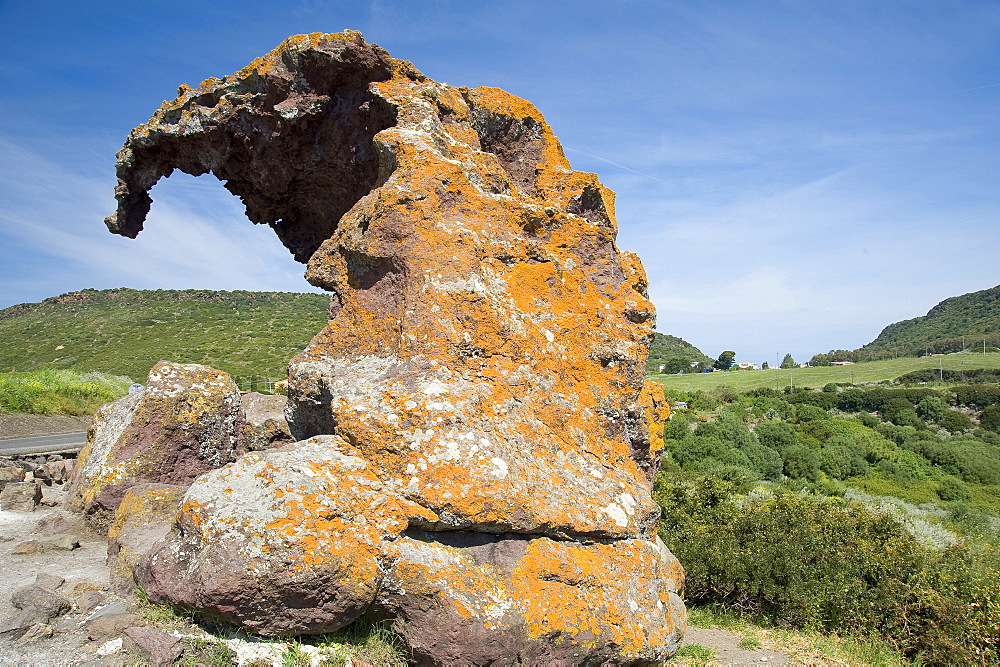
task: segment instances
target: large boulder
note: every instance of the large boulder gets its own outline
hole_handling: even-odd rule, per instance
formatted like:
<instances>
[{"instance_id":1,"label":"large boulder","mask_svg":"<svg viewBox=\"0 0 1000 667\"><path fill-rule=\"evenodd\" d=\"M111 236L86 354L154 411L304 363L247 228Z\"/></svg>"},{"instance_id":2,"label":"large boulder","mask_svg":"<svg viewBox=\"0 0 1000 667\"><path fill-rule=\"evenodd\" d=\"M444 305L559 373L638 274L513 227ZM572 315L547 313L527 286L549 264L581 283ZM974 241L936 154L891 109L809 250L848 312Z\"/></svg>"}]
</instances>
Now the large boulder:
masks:
<instances>
[{"instance_id":1,"label":"large boulder","mask_svg":"<svg viewBox=\"0 0 1000 667\"><path fill-rule=\"evenodd\" d=\"M118 211L106 220L110 231L135 237L150 207L149 188L175 168L196 175L211 172L244 201L251 221L269 225L302 263L310 283L331 291L331 322L289 366L288 424L297 443L253 453L195 480L183 499L174 529L135 569L149 595L231 620L265 634L289 635L337 629L369 609L391 617L415 654L429 662L656 662L672 655L682 634L681 569L655 536L659 510L649 494L663 444L659 434L667 412L661 388L643 379L655 318L639 258L617 249L613 195L594 175L573 171L550 127L534 106L501 90L456 88L435 82L354 32L294 36L232 76L185 87L131 135L118 156Z\"/></svg>"},{"instance_id":2,"label":"large boulder","mask_svg":"<svg viewBox=\"0 0 1000 667\"><path fill-rule=\"evenodd\" d=\"M68 507L84 513L98 530L105 533L121 500L134 484L144 482L187 486L200 474L230 462L241 452L238 440L243 424L239 389L226 373L203 365L159 362L150 372L144 389L105 405L98 411L88 432L87 442L79 455L68 494Z\"/></svg>"}]
</instances>

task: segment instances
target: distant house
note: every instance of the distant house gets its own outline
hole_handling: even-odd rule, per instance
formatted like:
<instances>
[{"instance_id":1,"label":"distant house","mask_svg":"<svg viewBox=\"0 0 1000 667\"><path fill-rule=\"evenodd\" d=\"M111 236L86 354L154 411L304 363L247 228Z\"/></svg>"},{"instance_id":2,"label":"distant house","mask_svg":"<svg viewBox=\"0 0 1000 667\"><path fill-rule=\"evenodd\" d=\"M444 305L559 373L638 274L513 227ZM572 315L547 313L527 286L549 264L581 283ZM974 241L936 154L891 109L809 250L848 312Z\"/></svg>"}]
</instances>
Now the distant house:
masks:
<instances>
[{"instance_id":1,"label":"distant house","mask_svg":"<svg viewBox=\"0 0 1000 667\"><path fill-rule=\"evenodd\" d=\"M853 365L856 363L855 362L849 361L835 361L831 363L833 364L832 365L840 366Z\"/></svg>"},{"instance_id":2,"label":"distant house","mask_svg":"<svg viewBox=\"0 0 1000 667\"><path fill-rule=\"evenodd\" d=\"M759 368L757 364L750 362L740 362L739 365L740 368L746 370L758 370Z\"/></svg>"}]
</instances>

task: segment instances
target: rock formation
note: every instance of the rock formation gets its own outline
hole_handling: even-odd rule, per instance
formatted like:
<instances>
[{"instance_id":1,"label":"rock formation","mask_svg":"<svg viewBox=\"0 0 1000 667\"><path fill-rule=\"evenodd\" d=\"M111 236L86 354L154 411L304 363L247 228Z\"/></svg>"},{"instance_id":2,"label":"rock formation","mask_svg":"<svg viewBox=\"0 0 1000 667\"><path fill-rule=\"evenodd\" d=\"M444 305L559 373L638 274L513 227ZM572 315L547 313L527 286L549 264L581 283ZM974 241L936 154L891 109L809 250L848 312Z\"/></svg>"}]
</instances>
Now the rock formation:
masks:
<instances>
[{"instance_id":1,"label":"rock formation","mask_svg":"<svg viewBox=\"0 0 1000 667\"><path fill-rule=\"evenodd\" d=\"M435 82L354 32L294 36L234 75L186 87L130 135L118 158L117 212L106 220L110 231L135 237L152 203L147 191L175 168L194 175L212 173L244 201L250 221L269 225L298 260L307 264L306 279L332 293L330 323L289 366L288 422L296 443L251 453L194 479L182 500L172 531L135 565L135 575L150 597L191 607L273 636L339 629L367 611L392 619L418 662L449 664L658 662L675 652L684 629L681 568L655 535L658 508L649 497L666 413L662 390L642 378L655 318L639 259L617 249L613 194L592 175L572 170L548 124L531 104L495 88L457 88Z\"/></svg>"},{"instance_id":2,"label":"rock formation","mask_svg":"<svg viewBox=\"0 0 1000 667\"><path fill-rule=\"evenodd\" d=\"M69 491L68 507L84 512L95 527L106 533L116 509L129 489L138 482L187 485L204 472L233 461L243 451L238 440L244 424L239 389L227 374L203 365L160 362L150 371L145 388L104 406L98 411L88 432L87 444L81 452Z\"/></svg>"}]
</instances>

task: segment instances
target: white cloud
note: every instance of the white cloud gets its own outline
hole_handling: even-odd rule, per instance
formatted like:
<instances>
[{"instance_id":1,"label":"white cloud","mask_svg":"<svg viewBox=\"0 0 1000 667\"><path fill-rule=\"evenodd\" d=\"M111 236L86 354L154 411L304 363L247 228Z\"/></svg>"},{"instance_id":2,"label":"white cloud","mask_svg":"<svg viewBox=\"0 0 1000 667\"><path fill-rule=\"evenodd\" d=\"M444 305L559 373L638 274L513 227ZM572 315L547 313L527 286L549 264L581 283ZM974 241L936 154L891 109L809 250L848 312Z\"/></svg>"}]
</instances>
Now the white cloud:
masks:
<instances>
[{"instance_id":1,"label":"white cloud","mask_svg":"<svg viewBox=\"0 0 1000 667\"><path fill-rule=\"evenodd\" d=\"M0 139L0 148L6 157L0 167L0 181L6 185L6 204L0 212L0 237L8 253L36 256L34 276L7 274L0 283L0 306L20 302L27 293L33 300L55 295L40 290L68 291L88 287L185 288L293 291L316 291L302 277L304 266L296 262L268 228L252 225L244 216L239 201L223 189L221 183L209 176L196 179L179 173L160 182L152 191L154 202L144 230L133 240L110 234L102 219L114 210L113 177L87 176L68 170L8 140Z\"/></svg>"}]
</instances>

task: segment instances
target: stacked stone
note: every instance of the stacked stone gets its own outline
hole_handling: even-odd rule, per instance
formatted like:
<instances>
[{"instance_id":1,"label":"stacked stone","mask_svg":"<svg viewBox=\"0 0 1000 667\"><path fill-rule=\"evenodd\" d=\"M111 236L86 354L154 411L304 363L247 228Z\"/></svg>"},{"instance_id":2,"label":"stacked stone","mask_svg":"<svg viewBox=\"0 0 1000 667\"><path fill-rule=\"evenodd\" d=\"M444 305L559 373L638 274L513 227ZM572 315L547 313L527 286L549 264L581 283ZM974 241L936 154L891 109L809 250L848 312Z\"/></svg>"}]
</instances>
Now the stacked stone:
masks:
<instances>
[{"instance_id":1,"label":"stacked stone","mask_svg":"<svg viewBox=\"0 0 1000 667\"><path fill-rule=\"evenodd\" d=\"M190 405L187 413L152 418L140 405L151 396L126 399L99 419L77 491L84 506L131 512L111 519L121 534L137 534L134 518L149 515L159 531L134 541L125 567L151 596L239 623L261 634L283 636L336 630L368 611L392 620L416 661L443 664L659 662L674 654L684 631L681 567L655 534L658 509L649 496L662 445L659 435L667 411L660 388L642 379L655 319L640 261L617 248L613 196L592 174L573 172L548 124L533 105L495 88L464 89L436 83L353 32L296 36L234 75L185 88L132 134L119 155L118 212L106 221L111 231L135 237L150 207L149 188L175 168L195 175L211 172L244 201L251 221L269 224L306 268L307 280L332 292L330 323L290 365L287 416L294 443L248 452L238 406L221 384L189 383L171 399ZM165 480L162 467L179 462L182 453L206 464ZM140 483L178 485L181 490L136 486Z\"/></svg>"}]
</instances>

